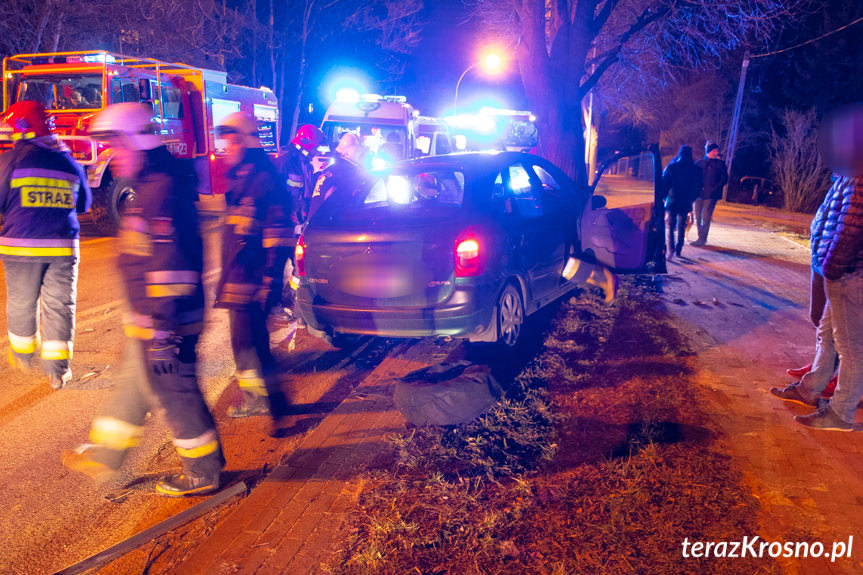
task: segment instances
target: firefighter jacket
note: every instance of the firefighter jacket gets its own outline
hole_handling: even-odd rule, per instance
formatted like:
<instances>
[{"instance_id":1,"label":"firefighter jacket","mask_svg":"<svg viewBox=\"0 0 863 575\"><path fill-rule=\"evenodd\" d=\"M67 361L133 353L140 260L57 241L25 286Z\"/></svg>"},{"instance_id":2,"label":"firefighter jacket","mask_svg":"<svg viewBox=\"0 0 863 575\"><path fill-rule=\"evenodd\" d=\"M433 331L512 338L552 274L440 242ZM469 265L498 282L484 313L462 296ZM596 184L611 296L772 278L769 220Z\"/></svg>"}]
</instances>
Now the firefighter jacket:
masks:
<instances>
[{"instance_id":1,"label":"firefighter jacket","mask_svg":"<svg viewBox=\"0 0 863 575\"><path fill-rule=\"evenodd\" d=\"M3 227L0 233L0 257L13 261L48 262L60 257L77 257L79 253L79 225L77 214L88 211L91 203L91 193L83 169L70 155L65 147L53 135L17 142L13 150L0 155L0 214L3 218Z\"/></svg>"},{"instance_id":2,"label":"firefighter jacket","mask_svg":"<svg viewBox=\"0 0 863 575\"><path fill-rule=\"evenodd\" d=\"M222 273L217 290L216 307L241 309L256 302L261 303L265 302L273 285L273 277L277 277L277 249L291 246L294 242L291 198L284 188L276 168L261 148L247 149L244 159L227 173L230 183L226 196L226 213L222 236Z\"/></svg>"},{"instance_id":3,"label":"firefighter jacket","mask_svg":"<svg viewBox=\"0 0 863 575\"><path fill-rule=\"evenodd\" d=\"M145 152L144 166L134 182L136 202L126 210L121 220L118 245L118 266L125 285L129 308L124 324L126 334L138 340L163 339L172 335L194 335L203 331L204 295L202 283L203 249L197 211L194 204L196 198L194 180L182 162L174 158L164 145Z\"/></svg>"},{"instance_id":4,"label":"firefighter jacket","mask_svg":"<svg viewBox=\"0 0 863 575\"><path fill-rule=\"evenodd\" d=\"M312 196L308 218L311 219L325 201L337 190L342 197L350 197L357 193L364 180L363 173L358 165L347 159L337 156L336 161L321 172L317 179Z\"/></svg>"},{"instance_id":5,"label":"firefighter jacket","mask_svg":"<svg viewBox=\"0 0 863 575\"><path fill-rule=\"evenodd\" d=\"M295 225L304 224L308 216L314 185L314 170L312 166L308 151L296 145L292 145L277 159L277 166L293 202L292 218Z\"/></svg>"}]
</instances>

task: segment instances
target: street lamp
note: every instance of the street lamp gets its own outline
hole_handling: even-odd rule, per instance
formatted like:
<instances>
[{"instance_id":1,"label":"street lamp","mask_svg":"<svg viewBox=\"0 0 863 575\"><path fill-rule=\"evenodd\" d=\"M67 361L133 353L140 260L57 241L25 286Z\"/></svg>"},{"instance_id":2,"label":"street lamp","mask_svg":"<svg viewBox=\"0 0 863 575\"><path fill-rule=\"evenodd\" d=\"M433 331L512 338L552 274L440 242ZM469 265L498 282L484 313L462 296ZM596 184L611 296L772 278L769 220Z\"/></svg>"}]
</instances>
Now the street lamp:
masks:
<instances>
[{"instance_id":1,"label":"street lamp","mask_svg":"<svg viewBox=\"0 0 863 575\"><path fill-rule=\"evenodd\" d=\"M478 66L482 66L488 73L494 73L500 70L503 62L501 57L498 53L489 53L481 60L472 64L466 68L459 78L456 85L455 91L453 111L453 116L457 115L457 109L458 93L460 84L469 71Z\"/></svg>"}]
</instances>

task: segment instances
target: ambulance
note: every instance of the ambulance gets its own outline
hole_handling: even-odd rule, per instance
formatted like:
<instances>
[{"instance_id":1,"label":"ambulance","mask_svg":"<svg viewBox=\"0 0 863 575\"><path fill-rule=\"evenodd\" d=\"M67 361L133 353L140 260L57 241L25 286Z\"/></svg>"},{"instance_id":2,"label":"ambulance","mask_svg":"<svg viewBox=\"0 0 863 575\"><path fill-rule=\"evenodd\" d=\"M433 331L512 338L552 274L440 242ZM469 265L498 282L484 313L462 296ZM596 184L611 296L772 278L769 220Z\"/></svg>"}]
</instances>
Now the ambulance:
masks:
<instances>
[{"instance_id":1,"label":"ambulance","mask_svg":"<svg viewBox=\"0 0 863 575\"><path fill-rule=\"evenodd\" d=\"M389 161L396 161L417 156L417 134L419 113L409 104L403 96L383 96L375 94L351 95L337 97L325 114L321 127L331 148L334 149L343 135L349 132L356 134L372 159L380 158Z\"/></svg>"},{"instance_id":2,"label":"ambulance","mask_svg":"<svg viewBox=\"0 0 863 575\"><path fill-rule=\"evenodd\" d=\"M203 201L225 192L225 183L218 168L217 158L223 147L216 138L214 128L228 114L240 111L256 118L262 147L274 157L278 152L280 122L277 101L272 91L263 87L259 89L228 84L226 73L148 58L132 57L104 51L85 51L14 55L3 60L3 109L18 101L31 100L42 102L54 124L55 132L70 148L74 157L85 166L93 197L92 213L96 226L104 234L116 233L121 212L135 200L135 189L112 174L111 163L114 151L89 136L89 127L95 114L110 104L125 102L140 102L152 106L154 122L159 126L162 140L176 157L188 161L190 173L197 174L197 192ZM10 132L0 131L0 149L12 147Z\"/></svg>"}]
</instances>

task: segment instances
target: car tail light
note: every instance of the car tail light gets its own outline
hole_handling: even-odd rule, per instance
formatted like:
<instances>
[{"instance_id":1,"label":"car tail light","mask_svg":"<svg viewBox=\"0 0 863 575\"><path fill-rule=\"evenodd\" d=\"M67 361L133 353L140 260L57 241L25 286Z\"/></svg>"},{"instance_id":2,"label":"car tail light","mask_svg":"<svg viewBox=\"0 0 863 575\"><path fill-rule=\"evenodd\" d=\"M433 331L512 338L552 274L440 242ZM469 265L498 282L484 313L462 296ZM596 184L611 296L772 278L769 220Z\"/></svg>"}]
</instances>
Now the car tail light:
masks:
<instances>
[{"instance_id":1,"label":"car tail light","mask_svg":"<svg viewBox=\"0 0 863 575\"><path fill-rule=\"evenodd\" d=\"M479 237L472 232L466 231L461 234L457 239L454 246L455 272L455 277L470 277L480 275L483 271L483 252L482 243Z\"/></svg>"},{"instance_id":2,"label":"car tail light","mask_svg":"<svg viewBox=\"0 0 863 575\"><path fill-rule=\"evenodd\" d=\"M295 263L297 271L297 275L300 277L306 277L305 258L305 247L304 237L301 235L296 246L295 251Z\"/></svg>"}]
</instances>

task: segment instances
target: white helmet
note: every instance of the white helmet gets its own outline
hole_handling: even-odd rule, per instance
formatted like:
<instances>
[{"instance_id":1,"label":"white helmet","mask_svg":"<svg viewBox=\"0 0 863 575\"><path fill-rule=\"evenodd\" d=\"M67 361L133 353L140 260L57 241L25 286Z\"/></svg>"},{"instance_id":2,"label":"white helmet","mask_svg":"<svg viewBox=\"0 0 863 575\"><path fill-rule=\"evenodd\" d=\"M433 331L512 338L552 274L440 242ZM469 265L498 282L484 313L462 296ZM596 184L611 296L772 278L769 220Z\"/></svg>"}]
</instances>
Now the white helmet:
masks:
<instances>
[{"instance_id":1,"label":"white helmet","mask_svg":"<svg viewBox=\"0 0 863 575\"><path fill-rule=\"evenodd\" d=\"M109 106L95 116L90 128L91 133L94 137L114 135L121 135L125 137L131 148L139 150L152 150L163 144L158 134L159 128L153 120L153 111L151 106L141 103L120 103Z\"/></svg>"},{"instance_id":2,"label":"white helmet","mask_svg":"<svg viewBox=\"0 0 863 575\"><path fill-rule=\"evenodd\" d=\"M236 134L240 135L240 139L244 148L262 148L259 137L259 131L257 123L252 117L242 112L234 112L224 117L216 129L217 135Z\"/></svg>"}]
</instances>

